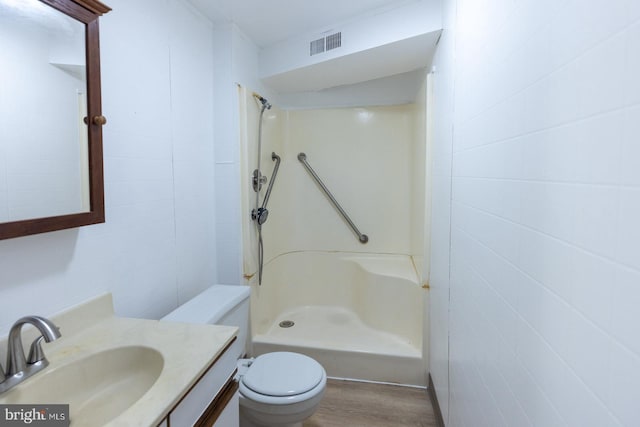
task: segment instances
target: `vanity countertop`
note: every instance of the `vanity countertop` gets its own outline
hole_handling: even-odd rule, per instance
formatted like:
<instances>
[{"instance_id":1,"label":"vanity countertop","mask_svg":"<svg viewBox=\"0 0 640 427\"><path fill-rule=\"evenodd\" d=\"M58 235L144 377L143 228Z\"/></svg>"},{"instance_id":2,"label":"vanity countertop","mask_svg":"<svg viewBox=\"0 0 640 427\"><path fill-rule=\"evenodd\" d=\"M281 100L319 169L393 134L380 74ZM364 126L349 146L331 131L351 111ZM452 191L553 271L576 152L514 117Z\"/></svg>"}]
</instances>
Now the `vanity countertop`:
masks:
<instances>
[{"instance_id":1,"label":"vanity countertop","mask_svg":"<svg viewBox=\"0 0 640 427\"><path fill-rule=\"evenodd\" d=\"M8 401L16 403L15 397L21 387L59 366L72 364L102 352L129 347L145 347L157 351L163 358L162 369L155 382L140 399L106 424L108 426L157 426L206 371L237 334L237 327L191 324L119 317L114 315L111 294L106 294L50 319L61 329L62 337L54 342L42 344L45 354L50 363L47 368L0 396L0 403ZM27 348L34 330L25 331L23 338ZM26 401L18 403L34 404L69 403L64 401L54 402L37 402ZM74 408L71 408L71 425L74 426Z\"/></svg>"}]
</instances>

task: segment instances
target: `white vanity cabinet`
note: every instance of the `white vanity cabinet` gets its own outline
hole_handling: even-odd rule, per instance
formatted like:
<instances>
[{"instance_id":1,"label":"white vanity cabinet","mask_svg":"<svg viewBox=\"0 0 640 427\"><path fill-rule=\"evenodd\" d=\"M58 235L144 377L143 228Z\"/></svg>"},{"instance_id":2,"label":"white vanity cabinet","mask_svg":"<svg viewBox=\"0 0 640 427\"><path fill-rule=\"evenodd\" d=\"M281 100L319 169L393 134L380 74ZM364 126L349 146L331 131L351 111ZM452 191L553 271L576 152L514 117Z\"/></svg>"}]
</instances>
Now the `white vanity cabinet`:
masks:
<instances>
[{"instance_id":1,"label":"white vanity cabinet","mask_svg":"<svg viewBox=\"0 0 640 427\"><path fill-rule=\"evenodd\" d=\"M236 339L234 339L221 354L172 410L160 426L173 427L211 426L220 427L238 427L239 420L238 385L234 378L237 362L235 352L231 350L232 345Z\"/></svg>"}]
</instances>

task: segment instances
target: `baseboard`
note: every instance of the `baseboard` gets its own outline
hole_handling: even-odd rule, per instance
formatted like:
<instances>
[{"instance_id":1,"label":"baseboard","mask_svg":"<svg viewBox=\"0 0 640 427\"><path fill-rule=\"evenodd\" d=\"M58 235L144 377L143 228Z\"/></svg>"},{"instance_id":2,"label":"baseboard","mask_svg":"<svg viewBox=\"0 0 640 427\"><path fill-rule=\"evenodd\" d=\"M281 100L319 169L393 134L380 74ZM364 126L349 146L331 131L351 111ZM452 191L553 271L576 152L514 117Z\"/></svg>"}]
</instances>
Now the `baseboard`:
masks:
<instances>
[{"instance_id":1,"label":"baseboard","mask_svg":"<svg viewBox=\"0 0 640 427\"><path fill-rule=\"evenodd\" d=\"M432 379L431 375L429 373L428 378L428 387L427 391L431 401L434 410L434 414L436 419L436 423L437 427L445 427L445 425L435 389Z\"/></svg>"}]
</instances>

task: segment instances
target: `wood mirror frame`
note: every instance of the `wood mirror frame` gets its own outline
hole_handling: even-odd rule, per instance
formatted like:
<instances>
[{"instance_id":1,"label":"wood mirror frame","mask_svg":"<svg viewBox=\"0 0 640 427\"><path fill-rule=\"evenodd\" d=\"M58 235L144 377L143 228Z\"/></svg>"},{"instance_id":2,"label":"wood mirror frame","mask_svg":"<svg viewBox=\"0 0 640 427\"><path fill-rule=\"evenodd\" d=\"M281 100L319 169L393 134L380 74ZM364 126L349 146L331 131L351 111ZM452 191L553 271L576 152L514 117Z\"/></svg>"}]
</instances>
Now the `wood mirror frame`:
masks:
<instances>
[{"instance_id":1,"label":"wood mirror frame","mask_svg":"<svg viewBox=\"0 0 640 427\"><path fill-rule=\"evenodd\" d=\"M87 96L87 116L85 120L88 130L88 153L90 209L85 212L7 222L0 223L0 239L6 239L106 222L105 221L103 163L102 126L106 123L106 119L102 116L101 101L99 34L98 18L102 15L110 11L109 7L96 0L38 0L84 24L85 28L86 72Z\"/></svg>"}]
</instances>

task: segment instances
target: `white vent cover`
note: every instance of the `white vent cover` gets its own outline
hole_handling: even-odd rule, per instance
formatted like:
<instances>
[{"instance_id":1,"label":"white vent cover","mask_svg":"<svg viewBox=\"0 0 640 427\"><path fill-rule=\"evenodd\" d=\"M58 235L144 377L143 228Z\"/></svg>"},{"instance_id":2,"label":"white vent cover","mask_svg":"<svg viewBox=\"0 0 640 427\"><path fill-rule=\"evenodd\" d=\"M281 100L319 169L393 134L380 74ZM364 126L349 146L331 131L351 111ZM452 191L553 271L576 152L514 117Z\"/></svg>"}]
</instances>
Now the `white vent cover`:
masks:
<instances>
[{"instance_id":1,"label":"white vent cover","mask_svg":"<svg viewBox=\"0 0 640 427\"><path fill-rule=\"evenodd\" d=\"M310 56L317 55L315 54L323 53L325 50L325 38L321 38L310 42Z\"/></svg>"},{"instance_id":2,"label":"white vent cover","mask_svg":"<svg viewBox=\"0 0 640 427\"><path fill-rule=\"evenodd\" d=\"M310 41L310 56L318 54L334 49L341 47L341 31L316 40Z\"/></svg>"},{"instance_id":3,"label":"white vent cover","mask_svg":"<svg viewBox=\"0 0 640 427\"><path fill-rule=\"evenodd\" d=\"M328 51L337 48L341 47L341 32L340 32L333 34L326 37L326 50Z\"/></svg>"}]
</instances>

